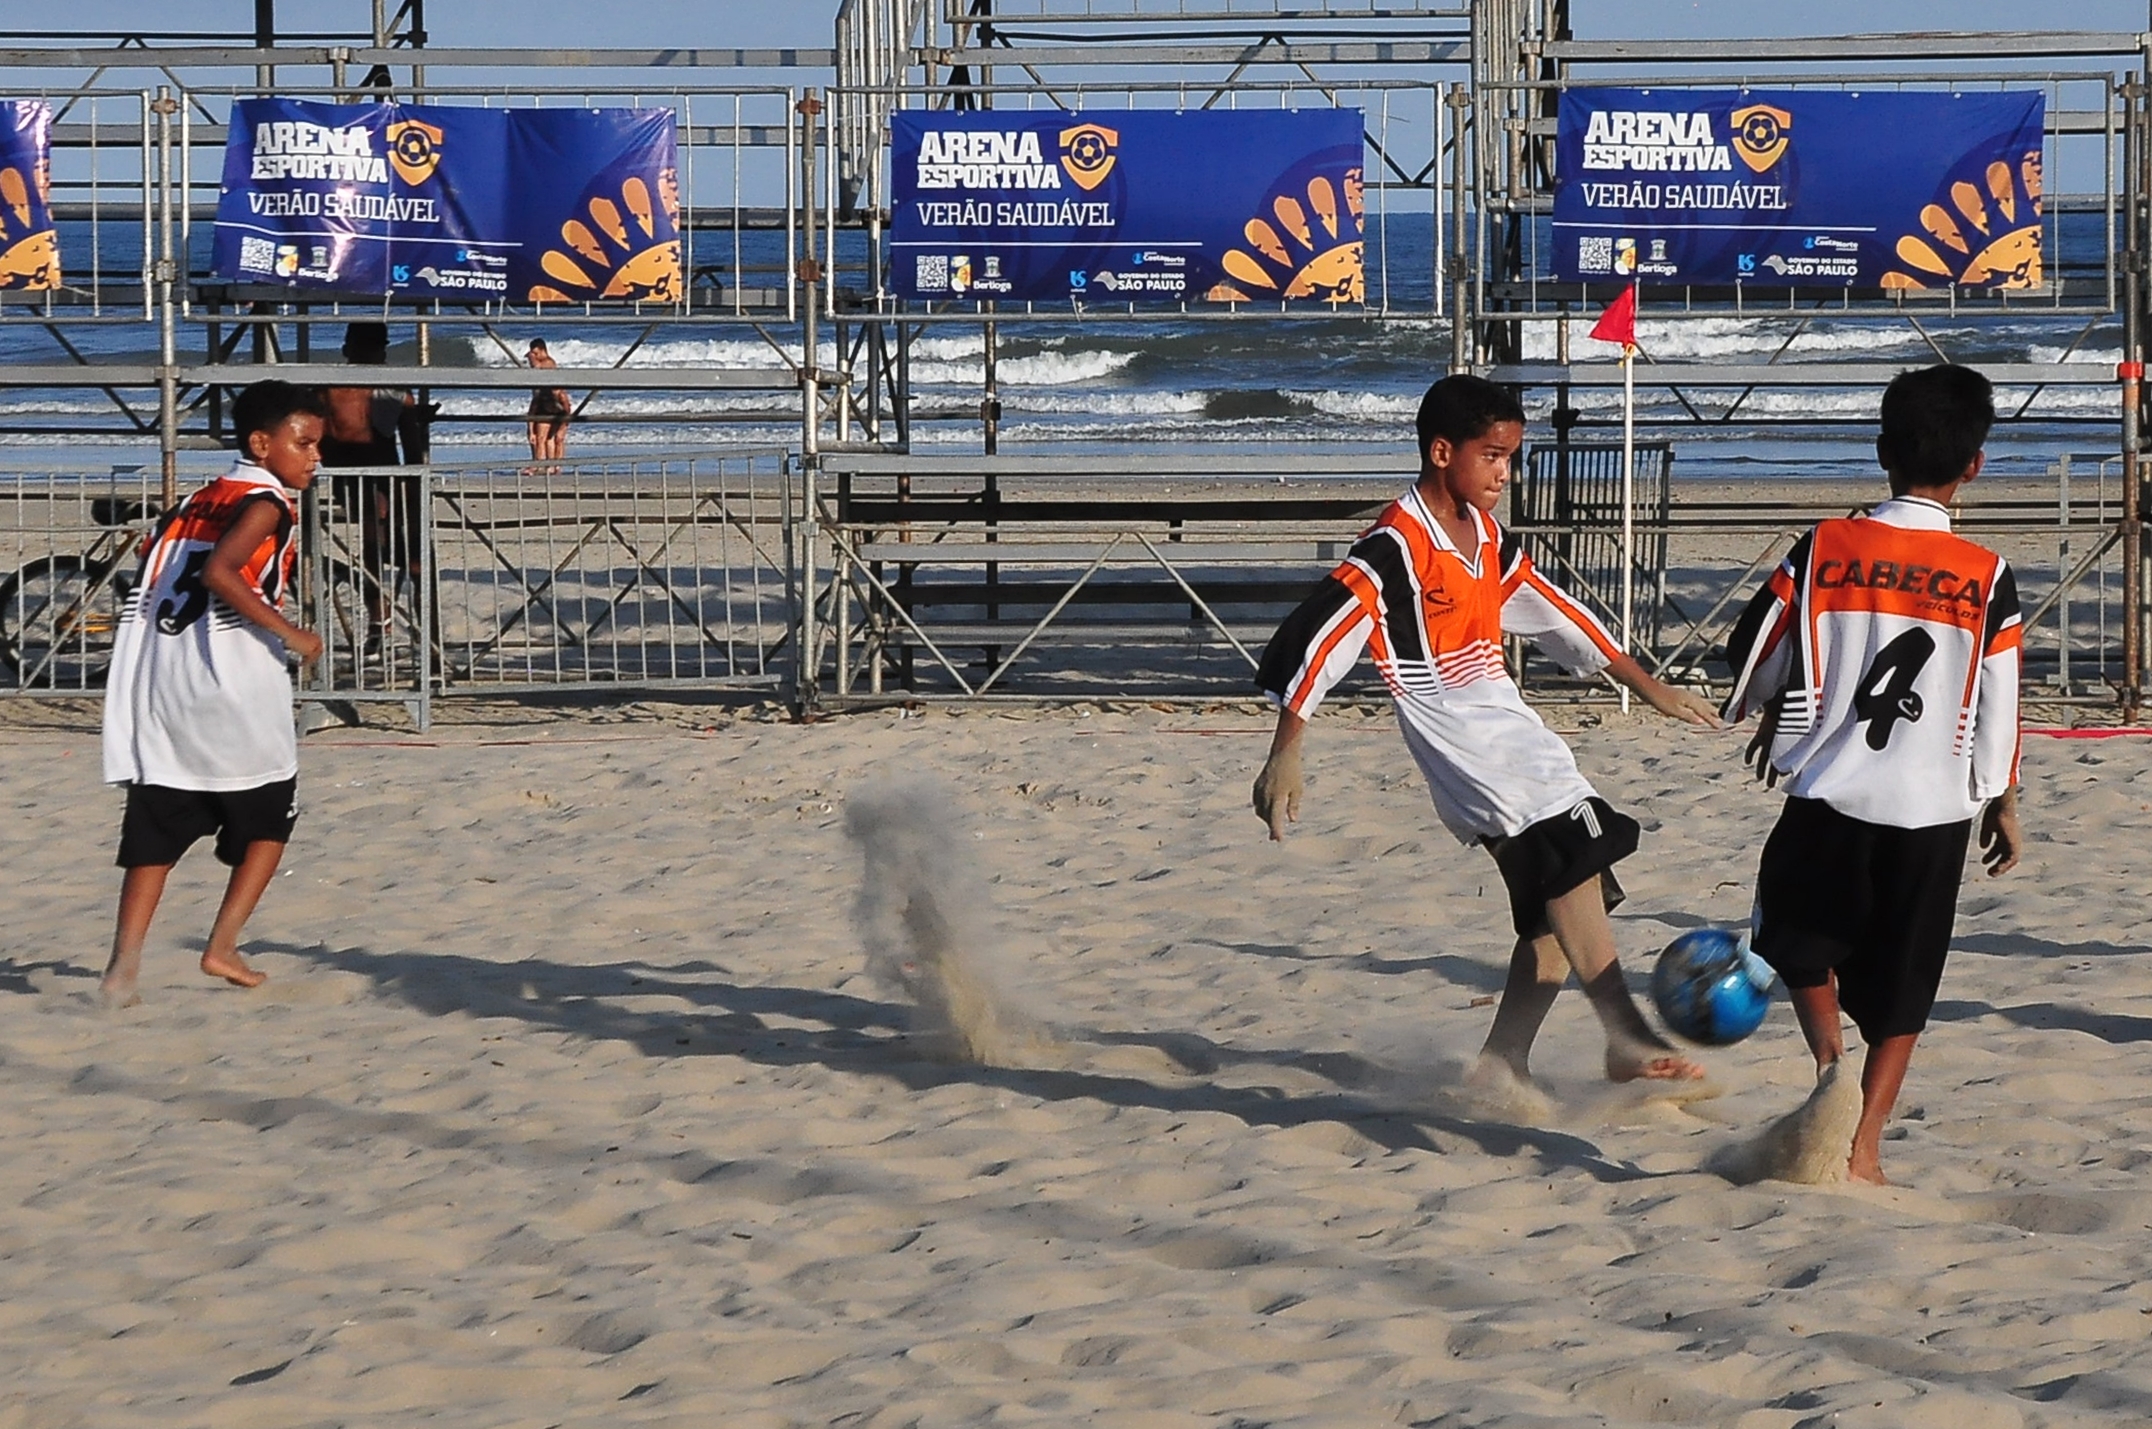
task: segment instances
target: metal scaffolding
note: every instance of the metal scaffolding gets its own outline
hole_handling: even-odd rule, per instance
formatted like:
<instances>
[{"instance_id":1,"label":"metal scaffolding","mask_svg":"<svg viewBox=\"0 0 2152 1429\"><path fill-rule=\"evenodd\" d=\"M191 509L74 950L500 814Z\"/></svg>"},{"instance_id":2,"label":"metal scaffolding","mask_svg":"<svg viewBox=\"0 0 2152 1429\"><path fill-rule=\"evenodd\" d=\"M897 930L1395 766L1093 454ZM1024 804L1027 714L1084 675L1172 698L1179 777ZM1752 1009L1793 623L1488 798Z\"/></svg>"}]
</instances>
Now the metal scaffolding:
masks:
<instances>
[{"instance_id":1,"label":"metal scaffolding","mask_svg":"<svg viewBox=\"0 0 2152 1429\"><path fill-rule=\"evenodd\" d=\"M1808 395L1877 391L1900 363L1803 350L1814 325L1902 334L1949 358L1963 335L2037 313L2078 334L2042 360L1979 364L2015 398L2003 417L2072 431L2060 492L2024 493L2009 530L2059 544L2040 615L2056 617L2057 691L2136 707L2145 681L2145 549L2139 537L2142 386L2078 355L2094 335L2119 328L2125 374L2142 356L2152 235L2152 120L2144 33L1847 35L1755 42L1574 39L1566 0L841 0L827 49L442 48L429 42L421 0L372 0L368 23L342 34L15 34L0 50L0 97L49 99L55 111L54 211L66 229L67 288L0 298L1 469L59 491L50 447L98 441L138 459L114 487L169 502L189 453L221 448L228 390L300 366L309 382L406 388L439 405L442 433L514 430L531 379L508 339L574 333L587 345L545 379L578 394L578 416L638 444L790 449L747 527L785 573L792 627L724 668L779 680L801 704L858 694L1016 689L1060 647L1136 646L1144 621L1169 634L1188 689L1244 688L1246 640L1277 608L1276 594L1224 555L1215 571L1166 545L1257 549L1300 518L1350 522L1370 460L1336 452L1307 463L1319 512L1243 490L1248 530L1212 506L1136 508L1139 481L1206 460L1150 450L1140 415L1084 458L1005 452L1001 352L1081 328L1273 335L1283 351L1321 324L1403 335L1449 366L1510 384L1553 418L1511 520L1553 552L1592 549L1601 507L1526 489L1602 445L1617 364L1575 351L1573 328L1615 291L1548 277L1556 105L1564 90L1606 84L1890 88L2037 86L2047 92L2049 173L2079 176L2047 209L2105 237L2083 251L2055 248L2048 281L2027 293L1816 291L1759 285L1646 289L1646 316L1674 326L1769 320L1778 350L1740 363L1668 357L1640 368L1650 440L1816 427ZM901 110L1201 108L1350 107L1365 115L1369 278L1362 302L1310 312L1282 303L1100 304L901 301L887 285L891 116ZM230 104L265 93L328 100L669 107L678 114L689 281L676 303L617 306L315 300L211 280L205 255ZM1704 513L1677 488L1653 526L1659 664L1702 676L1724 592L1679 577L1685 531L1778 533L1788 513ZM86 501L17 505L73 529L18 541L18 563L107 537ZM919 345L959 335L978 358L970 392L919 380ZM346 323L387 321L396 343L384 366L327 362ZM1075 555L1074 526L1120 544L1094 569ZM2114 385L2109 399L2054 414L2044 400ZM455 684L457 665L437 650L414 679ZM457 467L458 490L508 474L498 463ZM681 663L637 656L635 680L661 681ZM606 483L583 482L569 517L585 520ZM973 548L1023 540L1041 542L1020 561ZM902 547L950 547L940 576ZM1038 690L1100 689L1057 669ZM968 431L978 458L952 463L950 436ZM525 482L517 499L544 520L542 493Z\"/></svg>"}]
</instances>

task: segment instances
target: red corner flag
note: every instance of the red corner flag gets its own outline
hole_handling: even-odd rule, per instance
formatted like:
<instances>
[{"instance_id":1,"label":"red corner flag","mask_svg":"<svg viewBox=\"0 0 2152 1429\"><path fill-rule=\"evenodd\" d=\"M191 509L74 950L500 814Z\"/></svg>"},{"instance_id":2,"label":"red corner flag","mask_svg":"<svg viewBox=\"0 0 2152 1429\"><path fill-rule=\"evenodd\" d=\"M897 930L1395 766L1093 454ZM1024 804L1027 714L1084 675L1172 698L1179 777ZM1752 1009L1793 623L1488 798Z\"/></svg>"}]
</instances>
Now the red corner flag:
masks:
<instances>
[{"instance_id":1,"label":"red corner flag","mask_svg":"<svg viewBox=\"0 0 2152 1429\"><path fill-rule=\"evenodd\" d=\"M1588 335L1594 339L1622 344L1625 350L1636 345L1636 311L1637 299L1636 284L1632 284L1606 308Z\"/></svg>"}]
</instances>

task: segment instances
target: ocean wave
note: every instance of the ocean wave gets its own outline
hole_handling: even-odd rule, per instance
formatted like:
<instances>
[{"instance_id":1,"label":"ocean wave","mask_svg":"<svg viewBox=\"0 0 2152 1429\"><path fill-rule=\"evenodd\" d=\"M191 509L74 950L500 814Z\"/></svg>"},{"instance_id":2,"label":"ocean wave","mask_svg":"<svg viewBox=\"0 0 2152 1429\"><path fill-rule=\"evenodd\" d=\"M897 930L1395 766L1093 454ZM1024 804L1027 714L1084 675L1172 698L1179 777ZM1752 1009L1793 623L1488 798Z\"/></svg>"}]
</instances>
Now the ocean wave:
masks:
<instances>
[{"instance_id":1,"label":"ocean wave","mask_svg":"<svg viewBox=\"0 0 2152 1429\"><path fill-rule=\"evenodd\" d=\"M1094 382L1121 372L1138 358L1135 351L1082 350L1077 352L1043 351L1034 354L998 357L996 367L997 384L1004 387L1051 387ZM915 384L925 386L965 386L981 389L985 379L983 347L967 360L922 360L915 346L910 370Z\"/></svg>"}]
</instances>

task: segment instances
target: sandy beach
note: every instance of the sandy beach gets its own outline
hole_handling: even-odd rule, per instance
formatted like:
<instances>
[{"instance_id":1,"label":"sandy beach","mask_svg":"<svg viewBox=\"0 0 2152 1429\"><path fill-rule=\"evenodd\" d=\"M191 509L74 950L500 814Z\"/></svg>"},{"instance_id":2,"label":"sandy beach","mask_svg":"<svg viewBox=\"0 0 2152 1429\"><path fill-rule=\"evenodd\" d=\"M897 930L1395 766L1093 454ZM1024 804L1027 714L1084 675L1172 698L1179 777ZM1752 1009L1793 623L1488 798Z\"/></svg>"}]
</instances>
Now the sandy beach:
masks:
<instances>
[{"instance_id":1,"label":"sandy beach","mask_svg":"<svg viewBox=\"0 0 2152 1429\"><path fill-rule=\"evenodd\" d=\"M2152 826L2152 740L2028 739L2025 866L2002 881L1968 877L1951 968L1884 1151L1897 1188L1732 1184L1701 1169L1714 1151L1799 1102L1812 1074L1784 1004L1748 1042L1704 1055L1719 1097L1680 1105L1596 1080L1597 1032L1574 991L1555 1009L1538 1064L1558 1111L1535 1126L1462 1115L1448 1089L1483 1034L1509 939L1492 861L1443 834L1385 710L1325 712L1310 735L1310 803L1293 840L1272 847L1246 804L1268 723L1255 707L878 712L795 726L768 710L652 705L579 712L450 705L432 734L340 729L303 745L301 826L247 944L271 982L251 994L209 983L193 968L222 879L205 846L180 867L150 942L141 1007L106 1014L91 996L110 933L119 796L97 784L95 710L14 705L0 713L8 914L1 926L0 1429L417 1424L1516 1426L1635 1425L1973 1429L2144 1423L2152 1393L2152 963L2132 872ZM935 1061L903 998L871 978L855 919L862 863L844 828L847 796L890 774L933 775L970 819L947 857L985 890L980 954L1051 1034L1001 1067ZM1756 853L1776 807L1738 768L1743 734L1697 735L1647 717L1554 707L1589 776L1647 827L1615 925L1634 984L1676 930L1745 920Z\"/></svg>"}]
</instances>

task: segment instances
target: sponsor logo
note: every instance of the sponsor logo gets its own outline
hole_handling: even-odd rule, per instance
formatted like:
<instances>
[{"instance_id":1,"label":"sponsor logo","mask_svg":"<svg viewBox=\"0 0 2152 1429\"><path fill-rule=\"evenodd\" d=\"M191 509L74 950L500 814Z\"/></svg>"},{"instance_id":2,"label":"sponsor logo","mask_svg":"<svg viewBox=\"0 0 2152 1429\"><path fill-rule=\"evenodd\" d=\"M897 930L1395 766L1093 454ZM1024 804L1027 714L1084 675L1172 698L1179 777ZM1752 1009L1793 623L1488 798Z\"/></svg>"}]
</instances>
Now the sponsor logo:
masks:
<instances>
[{"instance_id":1,"label":"sponsor logo","mask_svg":"<svg viewBox=\"0 0 2152 1429\"><path fill-rule=\"evenodd\" d=\"M1848 587L1890 590L1930 597L1949 604L1961 604L1976 612L1983 606L1984 588L1977 578L1962 578L1949 569L1877 560L1864 565L1858 559L1847 561L1825 560L1816 567L1814 585L1826 589Z\"/></svg>"},{"instance_id":2,"label":"sponsor logo","mask_svg":"<svg viewBox=\"0 0 2152 1429\"><path fill-rule=\"evenodd\" d=\"M1793 116L1788 112L1770 105L1759 104L1732 111L1729 118L1734 130L1733 150L1751 170L1760 174L1774 166L1784 154L1789 145Z\"/></svg>"},{"instance_id":3,"label":"sponsor logo","mask_svg":"<svg viewBox=\"0 0 2152 1429\"><path fill-rule=\"evenodd\" d=\"M1089 122L1061 131L1059 141L1061 167L1076 185L1087 192L1096 189L1115 167L1118 132L1098 124Z\"/></svg>"},{"instance_id":4,"label":"sponsor logo","mask_svg":"<svg viewBox=\"0 0 2152 1429\"><path fill-rule=\"evenodd\" d=\"M1591 113L1584 141L1582 167L1588 170L1675 171L1728 171L1734 166L1727 146L1717 142L1711 131L1711 115L1705 112L1601 110Z\"/></svg>"},{"instance_id":5,"label":"sponsor logo","mask_svg":"<svg viewBox=\"0 0 2152 1429\"><path fill-rule=\"evenodd\" d=\"M291 179L382 184L388 181L388 163L374 152L371 134L363 127L334 128L305 121L274 121L256 126L250 175L253 180Z\"/></svg>"},{"instance_id":6,"label":"sponsor logo","mask_svg":"<svg viewBox=\"0 0 2152 1429\"><path fill-rule=\"evenodd\" d=\"M413 270L407 265L396 265L392 272L392 280L400 286L415 282L434 290L468 290L495 295L507 293L507 281L504 274L473 271L468 269L442 268L430 265Z\"/></svg>"},{"instance_id":7,"label":"sponsor logo","mask_svg":"<svg viewBox=\"0 0 2152 1429\"><path fill-rule=\"evenodd\" d=\"M1062 167L1045 161L1039 135L1031 131L957 131L928 131L923 134L916 173L917 187L922 190L1031 189L1061 189Z\"/></svg>"},{"instance_id":8,"label":"sponsor logo","mask_svg":"<svg viewBox=\"0 0 2152 1429\"><path fill-rule=\"evenodd\" d=\"M1859 276L1860 261L1857 254L1838 256L1823 256L1800 254L1791 256L1772 254L1762 258L1762 267L1779 276L1789 278L1823 277L1851 280Z\"/></svg>"},{"instance_id":9,"label":"sponsor logo","mask_svg":"<svg viewBox=\"0 0 2152 1429\"><path fill-rule=\"evenodd\" d=\"M402 120L390 124L387 129L391 162L397 175L405 184L415 187L430 180L437 170L444 133L441 128L416 120Z\"/></svg>"}]
</instances>

